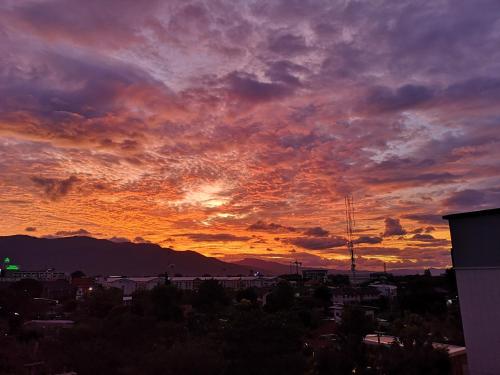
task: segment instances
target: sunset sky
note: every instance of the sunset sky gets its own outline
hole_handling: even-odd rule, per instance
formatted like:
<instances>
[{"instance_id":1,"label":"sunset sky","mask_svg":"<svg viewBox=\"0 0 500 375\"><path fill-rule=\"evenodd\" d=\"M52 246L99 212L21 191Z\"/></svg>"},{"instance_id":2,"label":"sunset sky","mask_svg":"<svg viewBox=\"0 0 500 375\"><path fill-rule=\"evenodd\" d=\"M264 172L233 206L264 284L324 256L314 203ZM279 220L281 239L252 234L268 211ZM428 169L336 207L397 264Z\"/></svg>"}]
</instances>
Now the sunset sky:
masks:
<instances>
[{"instance_id":1,"label":"sunset sky","mask_svg":"<svg viewBox=\"0 0 500 375\"><path fill-rule=\"evenodd\" d=\"M345 245L344 195L353 194L356 210L356 247L359 269L406 268L443 267L451 265L448 227L441 214L500 207L500 2L479 0L323 1L290 0L236 1L31 1L5 0L0 3L0 235L23 234L56 237L78 235L155 243L178 250L190 249L228 261L254 257L287 263L296 258L306 265L347 269L348 255Z\"/></svg>"}]
</instances>

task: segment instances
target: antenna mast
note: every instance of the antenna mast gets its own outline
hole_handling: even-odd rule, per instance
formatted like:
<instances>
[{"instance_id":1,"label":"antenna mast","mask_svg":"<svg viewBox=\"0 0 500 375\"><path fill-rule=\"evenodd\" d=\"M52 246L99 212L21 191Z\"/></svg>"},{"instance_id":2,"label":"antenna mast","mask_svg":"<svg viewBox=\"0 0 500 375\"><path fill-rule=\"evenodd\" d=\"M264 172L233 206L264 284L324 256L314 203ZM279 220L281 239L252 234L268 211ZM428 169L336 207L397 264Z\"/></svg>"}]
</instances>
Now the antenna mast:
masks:
<instances>
[{"instance_id":1,"label":"antenna mast","mask_svg":"<svg viewBox=\"0 0 500 375\"><path fill-rule=\"evenodd\" d=\"M353 237L353 233L355 224L354 211L354 203L352 194L345 197L345 210L346 220L347 246L351 259L351 267L352 281L355 281L356 270L354 248Z\"/></svg>"},{"instance_id":2,"label":"antenna mast","mask_svg":"<svg viewBox=\"0 0 500 375\"><path fill-rule=\"evenodd\" d=\"M299 266L302 266L302 262L298 262L296 259L295 262L291 263L295 265L296 269L296 273L298 276L299 272Z\"/></svg>"}]
</instances>

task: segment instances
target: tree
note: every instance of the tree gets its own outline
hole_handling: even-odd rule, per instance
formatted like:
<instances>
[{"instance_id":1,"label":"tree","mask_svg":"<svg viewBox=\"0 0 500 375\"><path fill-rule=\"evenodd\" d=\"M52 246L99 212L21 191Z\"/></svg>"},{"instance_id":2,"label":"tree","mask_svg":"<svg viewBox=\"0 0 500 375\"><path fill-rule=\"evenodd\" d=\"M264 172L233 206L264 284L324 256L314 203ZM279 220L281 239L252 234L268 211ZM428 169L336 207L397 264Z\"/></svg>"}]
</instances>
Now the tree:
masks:
<instances>
[{"instance_id":1,"label":"tree","mask_svg":"<svg viewBox=\"0 0 500 375\"><path fill-rule=\"evenodd\" d=\"M193 306L200 311L213 313L219 310L229 302L224 289L222 285L218 281L214 279L210 279L202 282L199 287L197 292L194 297Z\"/></svg>"},{"instance_id":2,"label":"tree","mask_svg":"<svg viewBox=\"0 0 500 375\"><path fill-rule=\"evenodd\" d=\"M102 318L106 317L109 313L114 307L122 305L122 296L123 294L121 290L117 288L110 288L96 287L87 297L84 303L84 307L87 311L88 315L95 317Z\"/></svg>"},{"instance_id":3,"label":"tree","mask_svg":"<svg viewBox=\"0 0 500 375\"><path fill-rule=\"evenodd\" d=\"M313 296L318 303L326 310L330 306L331 302L332 294L331 289L324 285L320 285L314 290L313 295Z\"/></svg>"},{"instance_id":4,"label":"tree","mask_svg":"<svg viewBox=\"0 0 500 375\"><path fill-rule=\"evenodd\" d=\"M84 272L79 270L75 271L71 273L71 277L72 279L77 278L81 278L86 276Z\"/></svg>"},{"instance_id":5,"label":"tree","mask_svg":"<svg viewBox=\"0 0 500 375\"><path fill-rule=\"evenodd\" d=\"M272 312L289 309L293 306L294 300L294 292L293 288L289 282L285 281L280 281L273 290L267 297L266 306L266 310Z\"/></svg>"},{"instance_id":6,"label":"tree","mask_svg":"<svg viewBox=\"0 0 500 375\"><path fill-rule=\"evenodd\" d=\"M153 312L156 318L160 320L174 320L178 321L182 319L182 311L180 307L181 293L174 285L163 285L161 286L157 286L151 290L150 297L151 299Z\"/></svg>"},{"instance_id":7,"label":"tree","mask_svg":"<svg viewBox=\"0 0 500 375\"><path fill-rule=\"evenodd\" d=\"M23 279L16 282L10 286L17 293L23 294L30 298L39 298L42 294L43 290L43 286L39 281L32 279Z\"/></svg>"},{"instance_id":8,"label":"tree","mask_svg":"<svg viewBox=\"0 0 500 375\"><path fill-rule=\"evenodd\" d=\"M237 291L236 295L236 299L239 303L243 300L247 300L251 302L252 303L256 303L257 299L257 293L255 289L256 288L245 288L247 289L242 289Z\"/></svg>"},{"instance_id":9,"label":"tree","mask_svg":"<svg viewBox=\"0 0 500 375\"><path fill-rule=\"evenodd\" d=\"M337 330L337 341L332 345L320 351L316 360L316 372L319 374L334 374L345 375L354 373L359 374L370 374L367 369L368 365L368 356L363 340L366 334L373 330L373 322L367 317L362 309L356 306L345 306L342 316L342 320Z\"/></svg>"},{"instance_id":10,"label":"tree","mask_svg":"<svg viewBox=\"0 0 500 375\"><path fill-rule=\"evenodd\" d=\"M227 374L252 375L269 374L282 375L295 375L303 374L305 369L305 359L302 353L303 347L301 326L294 314L283 312L271 314L256 310L246 310L235 313L228 323L224 331L224 356L228 361Z\"/></svg>"}]
</instances>

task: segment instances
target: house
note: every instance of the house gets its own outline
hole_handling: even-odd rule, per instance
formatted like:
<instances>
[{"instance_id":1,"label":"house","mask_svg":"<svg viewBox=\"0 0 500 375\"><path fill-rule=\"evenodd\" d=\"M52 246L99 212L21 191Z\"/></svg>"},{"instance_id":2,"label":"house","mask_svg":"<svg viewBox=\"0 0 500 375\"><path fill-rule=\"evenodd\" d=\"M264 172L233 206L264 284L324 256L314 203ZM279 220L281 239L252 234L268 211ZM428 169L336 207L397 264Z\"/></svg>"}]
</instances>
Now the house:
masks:
<instances>
[{"instance_id":1,"label":"house","mask_svg":"<svg viewBox=\"0 0 500 375\"><path fill-rule=\"evenodd\" d=\"M383 283L371 283L373 284L369 284L369 287L375 288L379 291L381 296L385 297L391 300L396 298L397 296L397 286L391 284Z\"/></svg>"},{"instance_id":2,"label":"house","mask_svg":"<svg viewBox=\"0 0 500 375\"><path fill-rule=\"evenodd\" d=\"M366 302L375 301L379 299L382 293L377 289L373 287L337 287L335 288L331 288L332 292L332 304L343 304L362 303Z\"/></svg>"},{"instance_id":3,"label":"house","mask_svg":"<svg viewBox=\"0 0 500 375\"><path fill-rule=\"evenodd\" d=\"M157 286L165 284L165 277L130 277L112 276L102 279L95 280L96 282L106 288L117 288L122 290L124 296L128 296L132 295L135 291L143 289L146 290L150 290Z\"/></svg>"},{"instance_id":4,"label":"house","mask_svg":"<svg viewBox=\"0 0 500 375\"><path fill-rule=\"evenodd\" d=\"M439 343L432 343L433 347L437 349L443 349L447 351L451 364L451 375L468 375L467 364L467 355L465 347ZM397 341L396 337L388 335L372 334L367 334L363 341L368 347L376 348L379 347L388 347L392 345Z\"/></svg>"},{"instance_id":5,"label":"house","mask_svg":"<svg viewBox=\"0 0 500 375\"><path fill-rule=\"evenodd\" d=\"M345 306L346 305L342 304L337 303L329 307L330 314L336 323L340 323L342 320L343 313ZM365 316L371 318L371 319L375 319L375 313L377 309L375 307L367 306L360 306L362 305L356 307L360 309L365 312Z\"/></svg>"},{"instance_id":6,"label":"house","mask_svg":"<svg viewBox=\"0 0 500 375\"><path fill-rule=\"evenodd\" d=\"M304 269L306 270L302 270L302 275L305 280L309 280L325 282L328 272L328 270L324 269Z\"/></svg>"},{"instance_id":7,"label":"house","mask_svg":"<svg viewBox=\"0 0 500 375\"><path fill-rule=\"evenodd\" d=\"M71 284L75 290L75 296L76 300L81 300L93 290L95 286L95 282L94 278L90 277L77 277L71 279Z\"/></svg>"}]
</instances>

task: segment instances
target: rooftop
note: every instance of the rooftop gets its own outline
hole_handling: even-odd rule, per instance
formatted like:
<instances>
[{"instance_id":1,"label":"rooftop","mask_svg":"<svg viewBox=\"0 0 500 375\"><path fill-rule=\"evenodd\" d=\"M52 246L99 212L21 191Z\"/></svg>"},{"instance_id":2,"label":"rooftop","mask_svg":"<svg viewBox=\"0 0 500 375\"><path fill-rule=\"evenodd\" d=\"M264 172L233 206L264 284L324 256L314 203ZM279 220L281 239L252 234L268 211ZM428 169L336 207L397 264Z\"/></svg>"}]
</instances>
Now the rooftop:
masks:
<instances>
[{"instance_id":1,"label":"rooftop","mask_svg":"<svg viewBox=\"0 0 500 375\"><path fill-rule=\"evenodd\" d=\"M450 214L443 216L443 219L450 220L448 219L464 218L480 216L493 215L499 215L500 213L500 208L493 208L495 209L491 209L476 211L464 212L460 213Z\"/></svg>"},{"instance_id":2,"label":"rooftop","mask_svg":"<svg viewBox=\"0 0 500 375\"><path fill-rule=\"evenodd\" d=\"M363 340L366 344L373 345L381 345L388 346L392 344L397 338L393 336L387 335L367 334ZM433 347L437 349L446 349L450 357L466 353L466 349L465 347L447 344L441 343L433 343Z\"/></svg>"}]
</instances>

